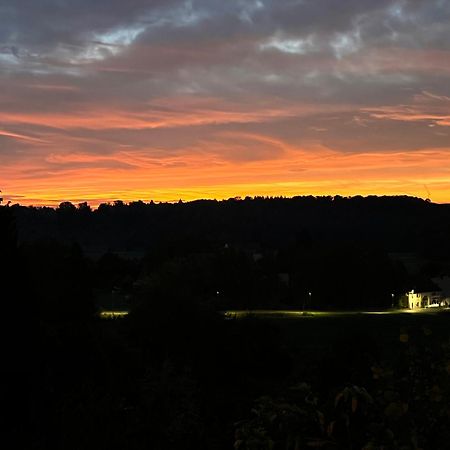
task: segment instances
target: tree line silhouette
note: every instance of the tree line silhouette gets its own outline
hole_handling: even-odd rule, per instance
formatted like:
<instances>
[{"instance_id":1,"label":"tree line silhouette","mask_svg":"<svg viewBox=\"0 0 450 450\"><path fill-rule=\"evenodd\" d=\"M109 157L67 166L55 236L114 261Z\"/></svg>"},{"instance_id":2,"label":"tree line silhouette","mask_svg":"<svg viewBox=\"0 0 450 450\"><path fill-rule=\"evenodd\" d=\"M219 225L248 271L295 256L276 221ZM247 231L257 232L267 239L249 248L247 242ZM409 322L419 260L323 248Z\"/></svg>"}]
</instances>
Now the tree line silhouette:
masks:
<instances>
[{"instance_id":1,"label":"tree line silhouette","mask_svg":"<svg viewBox=\"0 0 450 450\"><path fill-rule=\"evenodd\" d=\"M98 260L95 265L102 271L102 264L109 262L101 256L115 255L116 263L122 266L128 285L148 275L155 276L170 265L198 266L196 285L201 286L219 307L311 306L315 308L376 307L391 306L393 293L396 298L408 289L429 283L430 277L448 273L450 254L450 207L411 197L309 197L287 198L249 198L220 201L202 200L186 203L147 203L141 202L102 204L94 211L84 202L77 206L65 201L57 209L15 206L9 207L16 219L20 243L32 252L44 253L42 246L49 245L51 253L56 245L75 246L82 255ZM400 254L414 254L418 262L412 274L405 269ZM125 266L130 266L135 259L134 275Z\"/></svg>"}]
</instances>

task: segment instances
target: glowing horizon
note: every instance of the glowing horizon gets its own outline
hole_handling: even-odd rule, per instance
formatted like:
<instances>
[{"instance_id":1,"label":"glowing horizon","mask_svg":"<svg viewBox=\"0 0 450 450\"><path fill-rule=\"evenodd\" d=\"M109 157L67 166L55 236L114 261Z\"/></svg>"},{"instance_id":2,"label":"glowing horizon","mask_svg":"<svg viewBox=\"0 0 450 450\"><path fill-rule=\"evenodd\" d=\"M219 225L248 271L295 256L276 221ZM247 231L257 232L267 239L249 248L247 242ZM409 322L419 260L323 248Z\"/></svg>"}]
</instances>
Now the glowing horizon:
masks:
<instances>
[{"instance_id":1,"label":"glowing horizon","mask_svg":"<svg viewBox=\"0 0 450 450\"><path fill-rule=\"evenodd\" d=\"M188 201L202 199L214 199L221 200L235 197L256 196L279 196L290 197L300 195L326 196L331 195L351 196L360 195L407 195L431 200L436 203L448 203L449 189L446 177L446 168L447 154L434 151L423 151L415 153L396 153L388 156L369 154L344 156L327 152L317 153L308 161L304 154L297 160L285 158L270 164L258 162L247 163L242 171L242 165L235 166L215 161L206 173L199 174L198 167L199 161L190 161L189 171L184 164L179 167L173 161L172 177L165 179L165 170L153 181L157 184L149 190L146 167L135 169L133 178L123 178L120 186L113 190L106 189L110 182L109 174L102 176L101 171L84 169L82 179L77 171L65 174L64 187L54 191L49 196L46 192L51 189L44 184L39 190L26 187L28 197L16 197L12 202L25 205L44 206L56 206L63 201L69 201L75 204L86 202L95 207L102 203L120 200L127 202L140 200L162 202ZM350 169L358 180L349 182L346 175ZM296 172L309 172L303 175L304 181L296 181ZM436 174L432 184L424 174L432 172ZM384 174L388 171L396 175L394 180L387 179ZM434 166L435 161L440 161L441 173ZM103 196L96 196L94 192L102 192ZM379 178L380 166L384 176ZM417 181L413 183L409 180L414 176ZM328 160L333 163L327 165L322 162ZM261 173L266 181L259 181ZM48 185L53 186L54 180L49 180ZM423 179L418 177L417 172L422 174ZM299 157L298 151L294 156Z\"/></svg>"}]
</instances>

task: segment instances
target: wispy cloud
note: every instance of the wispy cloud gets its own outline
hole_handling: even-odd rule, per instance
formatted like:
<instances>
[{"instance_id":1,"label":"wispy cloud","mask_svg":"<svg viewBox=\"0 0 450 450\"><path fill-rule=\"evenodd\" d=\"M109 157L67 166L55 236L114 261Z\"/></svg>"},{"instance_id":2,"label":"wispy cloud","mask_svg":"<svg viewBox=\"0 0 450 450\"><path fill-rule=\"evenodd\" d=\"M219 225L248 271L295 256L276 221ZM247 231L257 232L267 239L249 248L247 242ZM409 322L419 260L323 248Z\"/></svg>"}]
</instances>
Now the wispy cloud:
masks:
<instances>
[{"instance_id":1,"label":"wispy cloud","mask_svg":"<svg viewBox=\"0 0 450 450\"><path fill-rule=\"evenodd\" d=\"M8 138L21 140L33 143L48 143L48 141L34 137L25 135L23 134L16 133L3 130L0 130L0 136L3 136Z\"/></svg>"}]
</instances>

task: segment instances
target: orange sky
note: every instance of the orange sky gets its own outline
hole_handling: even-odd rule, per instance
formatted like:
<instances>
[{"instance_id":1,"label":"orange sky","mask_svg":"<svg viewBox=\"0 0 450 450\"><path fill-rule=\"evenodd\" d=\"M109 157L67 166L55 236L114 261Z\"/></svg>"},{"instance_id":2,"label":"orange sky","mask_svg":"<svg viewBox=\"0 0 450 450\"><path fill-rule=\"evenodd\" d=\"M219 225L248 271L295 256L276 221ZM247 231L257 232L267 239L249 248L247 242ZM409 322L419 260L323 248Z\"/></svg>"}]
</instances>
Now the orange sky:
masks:
<instances>
[{"instance_id":1,"label":"orange sky","mask_svg":"<svg viewBox=\"0 0 450 450\"><path fill-rule=\"evenodd\" d=\"M48 159L55 164L72 162L94 164L82 169L69 169L52 173L44 179L31 180L28 174L34 170L34 165L17 167L11 171L15 191L25 197L17 200L22 204L45 205L58 205L64 198L76 203L86 201L95 206L101 202L119 199L130 201L138 199L162 201L189 200L204 198L214 198L221 199L235 196L278 195L288 196L301 195L372 195L376 194L389 195L406 194L424 198L431 197L433 201L445 203L450 199L448 152L439 150L423 150L412 152L396 152L388 155L373 153L346 155L317 148L312 151L284 150L282 158L266 161L230 162L208 156L207 166L202 156L190 157L184 156L167 159L162 165L160 160L147 159L145 153L119 152L105 161L106 165L122 164L131 166L101 168L102 160L89 155L73 154L64 157L53 154Z\"/></svg>"},{"instance_id":2,"label":"orange sky","mask_svg":"<svg viewBox=\"0 0 450 450\"><path fill-rule=\"evenodd\" d=\"M126 8L117 0L96 0L96 9L86 0L63 7L52 0L41 6L16 0L0 18L4 44L0 51L0 186L4 200L27 205L56 205L63 201L98 203L116 200L168 201L263 195L411 195L450 204L450 30L446 25L450 10L444 2L348 1L331 10L332 0L296 2L243 1L226 3L191 1L148 2L135 0Z\"/></svg>"}]
</instances>

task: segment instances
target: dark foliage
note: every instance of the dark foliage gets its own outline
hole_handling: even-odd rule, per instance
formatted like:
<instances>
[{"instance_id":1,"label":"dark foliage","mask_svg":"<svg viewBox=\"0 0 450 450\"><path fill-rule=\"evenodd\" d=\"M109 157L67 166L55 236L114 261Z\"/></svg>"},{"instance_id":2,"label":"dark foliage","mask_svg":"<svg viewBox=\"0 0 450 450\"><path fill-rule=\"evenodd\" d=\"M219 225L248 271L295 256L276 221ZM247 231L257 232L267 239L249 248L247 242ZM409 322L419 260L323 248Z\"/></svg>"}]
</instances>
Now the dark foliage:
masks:
<instances>
[{"instance_id":1,"label":"dark foliage","mask_svg":"<svg viewBox=\"0 0 450 450\"><path fill-rule=\"evenodd\" d=\"M0 255L4 268L0 293L6 317L2 329L2 404L9 414L4 427L14 437L15 448L123 450L151 448L157 450L246 448L380 448L443 448L447 432L439 425L449 417L443 403L449 399L444 376L448 376L447 317L436 315L439 331L412 318L370 320L355 316L351 319L307 319L282 323L255 319L225 320L220 312L227 308L291 308L326 309L390 307L393 299L416 283L427 283L432 276L449 273L449 207L406 197L384 198L303 197L192 202L187 204L124 203L119 201L93 210L86 204L62 203L58 209L13 206L0 208ZM96 315L100 308L129 309L127 319L106 322ZM417 263L414 272L404 266L397 254L414 254Z\"/></svg>"},{"instance_id":2,"label":"dark foliage","mask_svg":"<svg viewBox=\"0 0 450 450\"><path fill-rule=\"evenodd\" d=\"M133 202L127 205L119 201L112 204L103 204L96 210L91 210L87 204L81 204L77 207L67 202L62 203L58 209L15 206L11 207L17 219L21 242L51 237L61 241L77 241L85 248L103 248L113 250L163 250L164 255L171 256L197 251L207 251L226 244L254 248L279 248L295 245L303 249L311 248L317 241L326 244L335 242L350 243L357 247L379 248L391 251L427 251L439 255L448 254L448 242L440 242L449 234L450 206L435 204L412 197L347 197L249 198L242 200L231 199L226 201L202 200L185 203L153 203Z\"/></svg>"},{"instance_id":3,"label":"dark foliage","mask_svg":"<svg viewBox=\"0 0 450 450\"><path fill-rule=\"evenodd\" d=\"M204 200L178 204L133 202L127 205L120 201L110 204L103 204L96 210L91 210L87 204L73 205L65 201L58 209L11 206L18 225L20 242L24 244L52 240L65 246L76 242L88 257L102 260L95 275L96 282L105 286L105 277L114 278L116 287L127 287L138 278L139 268L123 261L143 258L143 270L149 273L156 271L167 262L194 255L198 271L211 282L211 289L218 292L223 307L238 307L245 308L282 306L324 308L388 307L392 305L392 293L396 296L434 276L450 273L450 246L448 237L450 229L450 206L436 204L410 197L331 197L259 198L240 200L214 201ZM418 263L414 271L405 270L402 255L407 253L416 255Z\"/></svg>"}]
</instances>

